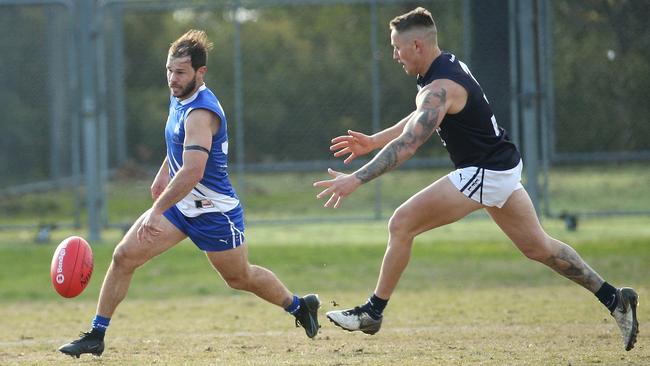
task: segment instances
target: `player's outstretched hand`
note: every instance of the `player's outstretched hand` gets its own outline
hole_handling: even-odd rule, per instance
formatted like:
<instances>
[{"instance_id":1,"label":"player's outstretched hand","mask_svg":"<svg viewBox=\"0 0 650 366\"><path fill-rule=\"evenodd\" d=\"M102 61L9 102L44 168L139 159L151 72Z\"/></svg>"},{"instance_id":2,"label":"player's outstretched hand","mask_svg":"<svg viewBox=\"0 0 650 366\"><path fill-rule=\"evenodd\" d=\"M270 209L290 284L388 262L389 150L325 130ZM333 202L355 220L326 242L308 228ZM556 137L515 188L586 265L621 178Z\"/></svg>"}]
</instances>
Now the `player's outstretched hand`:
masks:
<instances>
[{"instance_id":1,"label":"player's outstretched hand","mask_svg":"<svg viewBox=\"0 0 650 366\"><path fill-rule=\"evenodd\" d=\"M331 140L332 145L330 147L330 151L334 151L333 157L339 157L346 154L350 154L344 160L344 164L348 164L353 160L358 157L369 153L374 150L372 137L362 133L350 130L348 130L346 135L336 137Z\"/></svg>"},{"instance_id":2,"label":"player's outstretched hand","mask_svg":"<svg viewBox=\"0 0 650 366\"><path fill-rule=\"evenodd\" d=\"M334 179L318 181L313 183L313 187L325 187L326 189L320 192L317 196L318 199L329 196L329 198L324 205L324 207L329 207L338 208L342 203L343 199L353 192L362 182L352 174L346 174L328 168L328 174Z\"/></svg>"}]
</instances>

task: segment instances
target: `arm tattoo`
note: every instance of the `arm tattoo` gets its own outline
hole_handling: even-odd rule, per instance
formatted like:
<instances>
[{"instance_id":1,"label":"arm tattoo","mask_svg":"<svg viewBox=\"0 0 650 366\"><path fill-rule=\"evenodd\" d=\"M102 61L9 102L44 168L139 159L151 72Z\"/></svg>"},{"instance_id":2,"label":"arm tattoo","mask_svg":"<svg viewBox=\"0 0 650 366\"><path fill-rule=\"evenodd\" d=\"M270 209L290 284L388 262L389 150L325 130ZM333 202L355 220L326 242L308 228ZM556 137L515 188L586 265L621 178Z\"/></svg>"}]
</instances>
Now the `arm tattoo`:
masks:
<instances>
[{"instance_id":1,"label":"arm tattoo","mask_svg":"<svg viewBox=\"0 0 650 366\"><path fill-rule=\"evenodd\" d=\"M446 90L442 88L438 91L427 91L421 105L413 116L411 121L406 124L404 132L397 138L388 144L365 166L356 173L356 177L364 183L365 183L393 169L411 156L419 146L427 140L434 131L437 125L441 108L446 104Z\"/></svg>"}]
</instances>

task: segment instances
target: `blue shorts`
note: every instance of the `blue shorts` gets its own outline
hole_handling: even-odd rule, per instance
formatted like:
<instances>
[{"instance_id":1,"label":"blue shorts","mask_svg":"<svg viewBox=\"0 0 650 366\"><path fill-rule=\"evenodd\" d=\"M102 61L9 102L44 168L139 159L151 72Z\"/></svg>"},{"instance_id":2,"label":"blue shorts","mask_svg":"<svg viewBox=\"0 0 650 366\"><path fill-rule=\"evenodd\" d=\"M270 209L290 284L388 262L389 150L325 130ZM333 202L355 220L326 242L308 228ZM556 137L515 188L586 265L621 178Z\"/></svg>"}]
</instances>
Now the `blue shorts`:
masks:
<instances>
[{"instance_id":1,"label":"blue shorts","mask_svg":"<svg viewBox=\"0 0 650 366\"><path fill-rule=\"evenodd\" d=\"M241 205L227 212L208 212L195 217L185 217L175 205L164 212L164 216L181 231L190 238L197 247L204 251L222 251L236 248L244 242L244 215Z\"/></svg>"}]
</instances>

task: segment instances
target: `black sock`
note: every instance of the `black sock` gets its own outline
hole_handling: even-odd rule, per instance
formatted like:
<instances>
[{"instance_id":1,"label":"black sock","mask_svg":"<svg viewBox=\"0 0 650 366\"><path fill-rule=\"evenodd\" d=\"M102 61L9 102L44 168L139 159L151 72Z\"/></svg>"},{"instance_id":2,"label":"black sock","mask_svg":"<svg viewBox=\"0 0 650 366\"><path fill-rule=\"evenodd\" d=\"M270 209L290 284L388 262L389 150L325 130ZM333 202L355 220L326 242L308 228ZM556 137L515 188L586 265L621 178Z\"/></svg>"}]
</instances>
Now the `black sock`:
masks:
<instances>
[{"instance_id":1,"label":"black sock","mask_svg":"<svg viewBox=\"0 0 650 366\"><path fill-rule=\"evenodd\" d=\"M381 318L384 310L387 304L388 300L382 299L373 294L368 300L366 304L363 307L373 319L377 320Z\"/></svg>"},{"instance_id":2,"label":"black sock","mask_svg":"<svg viewBox=\"0 0 650 366\"><path fill-rule=\"evenodd\" d=\"M604 282L600 289L595 293L595 295L603 305L609 309L610 313L613 312L616 307L617 303L617 297L616 295L617 289L611 285L607 282Z\"/></svg>"}]
</instances>

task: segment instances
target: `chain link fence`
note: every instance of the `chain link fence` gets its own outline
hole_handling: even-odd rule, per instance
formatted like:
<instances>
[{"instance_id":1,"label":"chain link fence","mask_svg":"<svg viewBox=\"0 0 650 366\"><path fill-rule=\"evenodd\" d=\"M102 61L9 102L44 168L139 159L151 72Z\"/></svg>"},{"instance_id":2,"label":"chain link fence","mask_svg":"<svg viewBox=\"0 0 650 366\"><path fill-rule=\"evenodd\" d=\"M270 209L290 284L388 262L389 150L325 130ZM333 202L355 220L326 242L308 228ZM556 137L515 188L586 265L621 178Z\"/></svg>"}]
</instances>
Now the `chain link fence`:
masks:
<instances>
[{"instance_id":1,"label":"chain link fence","mask_svg":"<svg viewBox=\"0 0 650 366\"><path fill-rule=\"evenodd\" d=\"M77 61L74 49L75 40L74 5L71 1L2 1L0 5L0 22L3 34L0 38L0 49L4 50L0 62L0 83L4 86L0 91L0 97L3 101L3 112L0 118L0 200L0 227L18 227L31 226L47 221L45 212L52 210L60 212L58 224L79 226L82 195L79 189L81 175L81 160L79 115L74 105L77 98ZM66 199L63 207L52 202L42 202L33 192L58 190L69 186L65 193ZM26 216L34 220L23 220Z\"/></svg>"},{"instance_id":2,"label":"chain link fence","mask_svg":"<svg viewBox=\"0 0 650 366\"><path fill-rule=\"evenodd\" d=\"M577 216L624 215L650 215L650 207L645 197L650 197L650 175L647 168L650 157L650 106L647 102L650 97L650 30L645 19L650 13L650 2L639 0L624 1L552 1L552 18L553 51L549 63L552 68L554 85L549 99L554 118L549 120L547 143L552 165L545 178L546 198L546 213L565 217L570 227Z\"/></svg>"},{"instance_id":3,"label":"chain link fence","mask_svg":"<svg viewBox=\"0 0 650 366\"><path fill-rule=\"evenodd\" d=\"M163 70L155 67L145 71L131 64L128 51L138 49L149 40L140 29L162 22L167 25L167 43L190 27L205 29L216 45L209 61L207 83L221 100L230 121L231 169L250 220L303 220L371 218L388 214L379 207L377 189L367 189L343 211L325 212L314 198L316 192L310 183L326 177L325 167L345 168L328 152L330 139L350 129L368 132L386 127L410 113L415 95L414 80L405 76L393 59L387 23L393 17L413 8L412 2L395 2L379 3L366 1L310 2L283 2L265 1L238 8L216 5L202 8L161 10L147 6L124 7L122 20L126 34L143 34L126 40L126 91L153 90L159 95L154 108L140 121L146 126L141 134L126 145L136 147L127 154L139 163L159 164L164 153L160 132L166 116L166 85L151 80L160 80ZM438 22L450 26L444 37L455 47L462 38L462 2L437 1L425 5L439 7ZM443 152L430 143L425 154L443 158ZM162 66L165 47L157 47L158 64ZM125 97L132 102L147 95L133 92ZM144 103L135 101L130 107Z\"/></svg>"},{"instance_id":4,"label":"chain link fence","mask_svg":"<svg viewBox=\"0 0 650 366\"><path fill-rule=\"evenodd\" d=\"M102 227L130 223L147 205L148 186L165 153L163 133L168 101L164 64L169 43L190 28L205 29L215 46L209 58L206 83L220 99L229 120L231 173L251 221L374 219L388 216L404 199L448 171L451 166L443 148L433 137L399 173L385 176L351 196L345 210L323 211L310 183L326 177L325 167L350 170L364 161L345 167L328 153L329 139L351 129L368 133L388 127L408 114L414 108L415 82L393 61L387 21L420 5L431 10L438 25L440 45L466 61L492 101L498 118L524 146L520 115L511 113L512 105L524 103L511 72L523 68L507 51L517 44L520 1L495 0L487 10L482 1L325 1L130 1L108 0L94 2L93 20L89 29L79 28L81 1L0 1L1 46L6 52L0 60L5 106L0 137L0 184L1 228L28 225L85 225L87 211L97 212ZM632 181L650 187L650 178L642 167L650 158L650 126L648 119L650 80L650 36L644 15L650 14L647 1L530 0L538 27L532 36L535 53L537 82L546 85L535 98L541 101L535 137L546 164L540 169L541 207L550 216L604 213L645 213L649 209L624 188ZM97 69L94 81L96 140L86 139L82 67L90 62ZM591 174L611 176L610 186L590 191L583 189ZM97 167L99 193L88 202L86 172ZM93 52L79 52L79 42L86 34L95 47ZM66 196L65 202L44 199L39 190ZM92 145L97 150L89 165L84 159ZM582 192L601 192L587 197Z\"/></svg>"}]
</instances>

